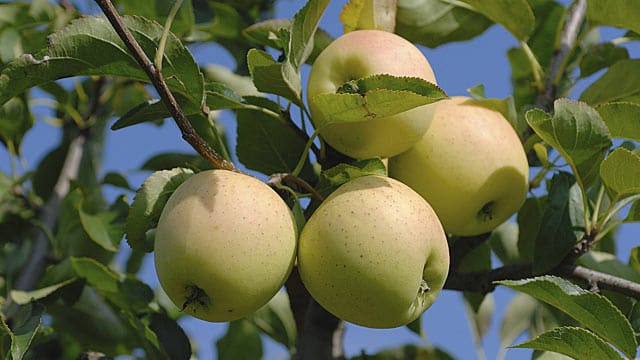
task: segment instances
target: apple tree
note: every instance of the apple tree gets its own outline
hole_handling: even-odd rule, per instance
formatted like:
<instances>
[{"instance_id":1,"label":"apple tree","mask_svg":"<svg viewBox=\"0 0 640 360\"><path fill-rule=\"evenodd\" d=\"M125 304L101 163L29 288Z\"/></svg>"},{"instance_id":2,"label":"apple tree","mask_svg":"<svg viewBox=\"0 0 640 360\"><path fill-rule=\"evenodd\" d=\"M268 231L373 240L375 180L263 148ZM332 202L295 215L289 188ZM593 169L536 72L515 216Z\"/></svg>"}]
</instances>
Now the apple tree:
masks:
<instances>
[{"instance_id":1,"label":"apple tree","mask_svg":"<svg viewBox=\"0 0 640 360\"><path fill-rule=\"evenodd\" d=\"M493 317L493 290L508 287L514 294L500 320L501 358L513 347L533 349L533 358L630 359L636 357L640 327L640 246L621 253L617 230L640 220L640 61L631 56L627 45L640 40L640 3L636 0L460 0L352 0L344 3L339 18L325 19L329 0L308 0L291 19L275 19L272 0L208 1L204 0L20 1L0 2L0 139L8 158L0 173L0 330L0 352L5 359L113 358L186 359L198 356L198 347L178 322L188 316L229 324L216 346L219 359L261 359L263 338L280 345L295 359L346 358L343 342L346 321L374 328L405 327L423 337L421 317L442 290L462 292L478 349ZM465 98L451 97L436 82L438 72L418 50L471 40L493 26L503 27L518 44L504 54L511 67L512 95L501 99L486 97L483 84L470 88ZM176 127L192 151L150 153L140 168L146 179L138 185L130 173L101 169L106 135L119 136L121 128L150 126ZM60 136L37 164L26 164L22 145L37 120L58 127ZM426 342L354 356L361 359L450 358L449 349ZM200 63L192 49L213 44L236 62L233 68ZM153 259L161 286L152 287L141 271L146 259ZM342 22L344 31L336 39L320 26L321 21ZM624 35L609 41L599 36L603 26L623 29ZM220 120L222 110L234 120L233 134ZM354 34L367 34L350 44L340 45ZM582 90L575 87L578 81L589 82Z\"/></svg>"}]
</instances>

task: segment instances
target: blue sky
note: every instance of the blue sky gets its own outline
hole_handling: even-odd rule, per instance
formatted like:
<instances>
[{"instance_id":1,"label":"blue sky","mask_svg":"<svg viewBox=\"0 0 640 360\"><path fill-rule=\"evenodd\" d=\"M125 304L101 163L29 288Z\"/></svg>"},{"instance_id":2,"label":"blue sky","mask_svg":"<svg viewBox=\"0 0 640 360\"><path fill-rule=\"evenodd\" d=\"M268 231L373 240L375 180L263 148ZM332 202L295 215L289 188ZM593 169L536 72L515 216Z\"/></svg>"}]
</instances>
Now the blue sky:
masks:
<instances>
[{"instance_id":1,"label":"blue sky","mask_svg":"<svg viewBox=\"0 0 640 360\"><path fill-rule=\"evenodd\" d=\"M439 85L449 95L467 95L466 89L484 83L487 96L501 98L511 94L510 69L505 53L508 49L517 45L516 40L500 26L493 26L482 35L468 42L448 44L435 49L422 48L433 68ZM194 152L181 138L179 132L172 122L166 122L164 126L146 125L135 126L107 134L103 173L111 171L123 172L134 187L138 187L149 173L136 170L146 159L159 152ZM444 291L436 302L423 316L423 324L428 342L442 347L458 359L472 359L477 357L466 312L460 292ZM425 341L404 328L377 330L349 325L346 332L345 347L347 355L352 356L358 354L363 350L370 353L383 348L396 346L409 342L417 344ZM34 129L26 135L23 146L27 168L38 163L40 159L58 143L60 130L37 120ZM215 356L215 340L224 333L227 324L213 324L194 319L182 319L182 323L188 333L196 339L200 359L210 359ZM483 342L488 360L495 358L499 348L499 325L505 308L513 293L503 288L499 288L493 293L496 305L494 317L490 331ZM215 63L235 67L232 58L219 47L212 44L192 48L195 57L200 64ZM342 27L337 18L344 1L332 1L320 25L335 37L342 33ZM620 252L628 254L628 248L638 245L637 233L640 227L634 224L622 227L619 233ZM301 5L300 1L285 0L277 2L276 17L292 17ZM266 340L264 359L277 359L286 358L285 348ZM142 278L155 288L158 284L151 257L147 257L142 272ZM232 116L226 113L220 117L228 132L232 149L235 143L235 130ZM530 359L530 351L513 349L508 351L506 359ZM8 156L4 148L0 150L0 170L8 173L10 169ZM602 33L604 38L612 38L621 35L619 30L608 29ZM578 83L574 94L578 94L595 76ZM640 46L636 45L631 49L633 58L640 56ZM107 196L112 197L121 191L108 188Z\"/></svg>"}]
</instances>

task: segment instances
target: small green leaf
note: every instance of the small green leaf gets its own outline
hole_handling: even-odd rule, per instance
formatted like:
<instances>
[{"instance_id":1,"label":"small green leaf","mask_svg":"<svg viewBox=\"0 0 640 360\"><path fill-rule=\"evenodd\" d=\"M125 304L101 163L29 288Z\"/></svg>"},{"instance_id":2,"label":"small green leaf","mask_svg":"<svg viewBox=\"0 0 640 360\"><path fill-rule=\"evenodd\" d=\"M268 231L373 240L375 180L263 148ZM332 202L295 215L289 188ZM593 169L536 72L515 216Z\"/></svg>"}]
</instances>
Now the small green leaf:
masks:
<instances>
[{"instance_id":1,"label":"small green leaf","mask_svg":"<svg viewBox=\"0 0 640 360\"><path fill-rule=\"evenodd\" d=\"M371 76L353 81L341 88L343 92L335 94L316 94L313 99L317 107L323 114L324 123L318 125L320 127L335 122L353 122L366 121L373 118L390 116L446 98L446 94L437 86L423 79L410 77L398 77L390 75L383 74Z\"/></svg>"},{"instance_id":2,"label":"small green leaf","mask_svg":"<svg viewBox=\"0 0 640 360\"><path fill-rule=\"evenodd\" d=\"M535 22L533 11L526 0L461 0L472 6L473 10L477 11L493 21L503 26L513 35L519 40L525 41L534 28Z\"/></svg>"},{"instance_id":3,"label":"small green leaf","mask_svg":"<svg viewBox=\"0 0 640 360\"><path fill-rule=\"evenodd\" d=\"M240 359L251 360L255 359L258 360L262 358L262 342L259 331L253 323L247 319L243 318L229 323L229 326L226 334L216 342L218 355L218 359L223 360L233 360Z\"/></svg>"},{"instance_id":4,"label":"small green leaf","mask_svg":"<svg viewBox=\"0 0 640 360\"><path fill-rule=\"evenodd\" d=\"M640 246L636 246L630 250L629 263L629 267L633 269L637 272L640 273Z\"/></svg>"},{"instance_id":5,"label":"small green leaf","mask_svg":"<svg viewBox=\"0 0 640 360\"><path fill-rule=\"evenodd\" d=\"M494 23L479 13L467 8L454 5L450 2L438 0L399 0L397 5L396 24L396 33L412 42L418 43L433 48L446 43L470 39L482 33Z\"/></svg>"},{"instance_id":6,"label":"small green leaf","mask_svg":"<svg viewBox=\"0 0 640 360\"><path fill-rule=\"evenodd\" d=\"M125 14L137 15L149 19L153 20L161 24L165 24L168 15L174 2L162 0L155 0L142 2L137 0L121 0L117 3L122 6ZM171 25L171 31L176 34L187 35L191 32L195 22L194 10L191 1L184 1L177 13Z\"/></svg>"},{"instance_id":7,"label":"small green leaf","mask_svg":"<svg viewBox=\"0 0 640 360\"><path fill-rule=\"evenodd\" d=\"M225 84L217 82L210 82L205 85L206 103L210 110L231 109L239 109L246 108L247 104L245 100L236 92ZM260 94L256 89L252 95L258 96Z\"/></svg>"},{"instance_id":8,"label":"small green leaf","mask_svg":"<svg viewBox=\"0 0 640 360\"><path fill-rule=\"evenodd\" d=\"M640 156L626 149L619 147L612 152L602 162L600 168L600 175L603 182L613 199L619 200L626 197L640 193Z\"/></svg>"},{"instance_id":9,"label":"small green leaf","mask_svg":"<svg viewBox=\"0 0 640 360\"><path fill-rule=\"evenodd\" d=\"M127 218L125 229L127 240L130 246L136 250L149 252L153 250L153 243L148 241L145 233L156 226L163 208L173 191L194 173L192 170L180 168L174 168L176 169L159 171L152 174L145 180L140 189L137 191Z\"/></svg>"},{"instance_id":10,"label":"small green leaf","mask_svg":"<svg viewBox=\"0 0 640 360\"><path fill-rule=\"evenodd\" d=\"M261 112L242 110L236 112L238 124L236 153L240 162L248 168L269 175L275 173L287 173L292 171L296 166L305 149L306 142L304 138L300 137L292 127L288 126L282 121ZM301 174L304 178L312 177L312 169L307 159Z\"/></svg>"},{"instance_id":11,"label":"small green leaf","mask_svg":"<svg viewBox=\"0 0 640 360\"><path fill-rule=\"evenodd\" d=\"M580 76L583 78L588 76L604 68L606 68L616 63L617 61L627 59L629 58L628 50L623 47L618 47L611 43L600 43L589 49L589 50L582 58L580 62Z\"/></svg>"},{"instance_id":12,"label":"small green leaf","mask_svg":"<svg viewBox=\"0 0 640 360\"><path fill-rule=\"evenodd\" d=\"M608 128L596 110L583 103L560 98L554 102L554 115L552 116L538 109L532 110L526 113L527 122L540 137L549 145L555 148L563 157L571 167L577 180L584 192L597 177L599 166L607 151L612 145Z\"/></svg>"},{"instance_id":13,"label":"small green leaf","mask_svg":"<svg viewBox=\"0 0 640 360\"><path fill-rule=\"evenodd\" d=\"M208 163L200 155L181 153L161 153L152 156L143 163L139 169L144 170L156 171L163 170L168 170L179 167L190 167L191 164L200 169L206 169Z\"/></svg>"},{"instance_id":14,"label":"small green leaf","mask_svg":"<svg viewBox=\"0 0 640 360\"><path fill-rule=\"evenodd\" d=\"M321 174L321 179L322 183L318 185L318 188L333 187L339 186L347 182L363 176L372 175L378 175L387 176L387 170L385 164L378 158L369 159L356 161L352 164L342 163L336 166L323 171Z\"/></svg>"},{"instance_id":15,"label":"small green leaf","mask_svg":"<svg viewBox=\"0 0 640 360\"><path fill-rule=\"evenodd\" d=\"M296 323L291 308L288 295L285 291L279 291L268 303L249 316L249 319L263 332L276 341L282 344L291 350L295 348L295 343L297 335Z\"/></svg>"},{"instance_id":16,"label":"small green leaf","mask_svg":"<svg viewBox=\"0 0 640 360\"><path fill-rule=\"evenodd\" d=\"M276 63L268 52L256 49L251 49L247 55L247 60L251 76L256 87L259 91L273 94L281 96L289 100L298 105L302 106L300 76L288 63Z\"/></svg>"},{"instance_id":17,"label":"small green leaf","mask_svg":"<svg viewBox=\"0 0 640 360\"><path fill-rule=\"evenodd\" d=\"M637 86L640 81L640 59L629 59L619 61L614 64L597 80L590 85L580 96L580 100L593 105L601 104L606 102L619 101L624 101L629 98L640 95L640 87Z\"/></svg>"},{"instance_id":18,"label":"small green leaf","mask_svg":"<svg viewBox=\"0 0 640 360\"><path fill-rule=\"evenodd\" d=\"M74 270L78 277L83 278L87 281L87 283L97 290L107 292L117 292L118 288L119 278L118 274L103 264L91 258L81 258L75 257L71 259L71 263Z\"/></svg>"},{"instance_id":19,"label":"small green leaf","mask_svg":"<svg viewBox=\"0 0 640 360\"><path fill-rule=\"evenodd\" d=\"M516 263L521 261L520 253L518 248L519 228L518 224L515 222L507 221L496 228L492 233L490 237L489 242L493 251L502 263L506 265Z\"/></svg>"},{"instance_id":20,"label":"small green leaf","mask_svg":"<svg viewBox=\"0 0 640 360\"><path fill-rule=\"evenodd\" d=\"M600 114L610 131L612 137L640 141L640 104L629 102L609 102L598 105L596 109Z\"/></svg>"},{"instance_id":21,"label":"small green leaf","mask_svg":"<svg viewBox=\"0 0 640 360\"><path fill-rule=\"evenodd\" d=\"M599 294L587 291L581 288L567 280L553 276L543 276L536 278L512 281L508 280L496 282L518 291L528 294L561 310L601 337L610 342L626 355L630 357L634 357L638 346L631 325L624 315L605 297Z\"/></svg>"},{"instance_id":22,"label":"small green leaf","mask_svg":"<svg viewBox=\"0 0 640 360\"><path fill-rule=\"evenodd\" d=\"M26 96L20 96L9 99L6 103L0 105L0 142L6 145L11 141L13 149L20 155L20 147L23 138L27 131L33 126L34 120L33 116L29 110ZM0 95L2 92L0 89Z\"/></svg>"},{"instance_id":23,"label":"small green leaf","mask_svg":"<svg viewBox=\"0 0 640 360\"><path fill-rule=\"evenodd\" d=\"M55 292L60 289L76 281L76 278L72 278L56 284L37 289L38 290L26 291L13 290L9 293L11 297L16 304L23 305L27 304L33 301L42 299L47 297Z\"/></svg>"},{"instance_id":24,"label":"small green leaf","mask_svg":"<svg viewBox=\"0 0 640 360\"><path fill-rule=\"evenodd\" d=\"M295 15L293 19L293 23L290 30L290 39L288 48L285 52L287 56L287 62L291 63L295 71L299 73L300 69L311 53L313 49L313 40L320 20L325 10L329 3L329 0L309 0Z\"/></svg>"},{"instance_id":25,"label":"small green leaf","mask_svg":"<svg viewBox=\"0 0 640 360\"><path fill-rule=\"evenodd\" d=\"M572 175L565 172L560 172L551 178L547 205L542 216L541 225L536 237L533 259L533 274L540 274L545 273L557 266L584 234L584 223L582 199L579 187Z\"/></svg>"},{"instance_id":26,"label":"small green leaf","mask_svg":"<svg viewBox=\"0 0 640 360\"><path fill-rule=\"evenodd\" d=\"M599 337L586 329L575 327L560 327L544 333L533 339L512 347L515 348L527 348L547 351L551 351L567 355L574 359L582 360L599 359L623 359L615 350Z\"/></svg>"},{"instance_id":27,"label":"small green leaf","mask_svg":"<svg viewBox=\"0 0 640 360\"><path fill-rule=\"evenodd\" d=\"M114 232L109 229L113 227L112 222L114 220L115 214L108 212L104 212L97 214L89 214L82 209L81 205L78 210L80 221L84 230L88 234L89 238L106 250L114 252L118 251L118 246L123 234L124 233L120 232L111 237Z\"/></svg>"},{"instance_id":28,"label":"small green leaf","mask_svg":"<svg viewBox=\"0 0 640 360\"><path fill-rule=\"evenodd\" d=\"M525 202L517 214L517 220L519 229L518 238L518 251L522 261L533 261L535 247L537 235L542 224L542 221L547 203L547 197L540 198L536 197L530 197L525 200Z\"/></svg>"},{"instance_id":29,"label":"small green leaf","mask_svg":"<svg viewBox=\"0 0 640 360\"><path fill-rule=\"evenodd\" d=\"M467 301L467 307L468 313L471 323L474 338L476 343L481 343L484 337L490 329L491 324L495 308L495 302L492 294L485 294L482 298L475 311L473 308L474 305Z\"/></svg>"},{"instance_id":30,"label":"small green leaf","mask_svg":"<svg viewBox=\"0 0 640 360\"><path fill-rule=\"evenodd\" d=\"M533 297L518 292L513 298L507 307L500 326L500 336L501 348L507 347L515 341L524 331L528 329L530 325L535 312L539 304Z\"/></svg>"},{"instance_id":31,"label":"small green leaf","mask_svg":"<svg viewBox=\"0 0 640 360\"><path fill-rule=\"evenodd\" d=\"M11 355L13 360L22 360L35 338L37 333L41 326L42 322L41 318L45 308L41 305L36 303L31 303L27 305L22 306L15 317L12 332Z\"/></svg>"},{"instance_id":32,"label":"small green leaf","mask_svg":"<svg viewBox=\"0 0 640 360\"><path fill-rule=\"evenodd\" d=\"M102 182L102 184L107 184L118 187L123 189L130 190L132 189L128 182L128 181L125 176L120 173L116 172L109 172L103 177Z\"/></svg>"},{"instance_id":33,"label":"small green leaf","mask_svg":"<svg viewBox=\"0 0 640 360\"><path fill-rule=\"evenodd\" d=\"M424 333L422 325L422 318L420 315L418 318L406 325L407 329L408 329L417 335L423 338L424 334Z\"/></svg>"},{"instance_id":34,"label":"small green leaf","mask_svg":"<svg viewBox=\"0 0 640 360\"><path fill-rule=\"evenodd\" d=\"M612 26L632 30L636 32L640 32L640 23L635 20L640 18L640 3L634 0L618 0L614 1L602 0L589 0L587 3L587 18L592 21L599 24Z\"/></svg>"},{"instance_id":35,"label":"small green leaf","mask_svg":"<svg viewBox=\"0 0 640 360\"><path fill-rule=\"evenodd\" d=\"M183 330L176 321L161 313L150 313L150 319L149 328L156 334L159 344L171 360L186 360L190 359L192 355L191 346L189 339Z\"/></svg>"},{"instance_id":36,"label":"small green leaf","mask_svg":"<svg viewBox=\"0 0 640 360\"><path fill-rule=\"evenodd\" d=\"M640 220L640 201L635 201L630 208L628 213L627 216L624 221L627 222L639 222Z\"/></svg>"},{"instance_id":37,"label":"small green leaf","mask_svg":"<svg viewBox=\"0 0 640 360\"><path fill-rule=\"evenodd\" d=\"M393 348L382 349L378 353L372 354L364 354L351 358L351 360L396 360L417 359L440 360L454 360L455 358L444 350L440 348L431 346L426 347L410 344L406 344Z\"/></svg>"}]
</instances>

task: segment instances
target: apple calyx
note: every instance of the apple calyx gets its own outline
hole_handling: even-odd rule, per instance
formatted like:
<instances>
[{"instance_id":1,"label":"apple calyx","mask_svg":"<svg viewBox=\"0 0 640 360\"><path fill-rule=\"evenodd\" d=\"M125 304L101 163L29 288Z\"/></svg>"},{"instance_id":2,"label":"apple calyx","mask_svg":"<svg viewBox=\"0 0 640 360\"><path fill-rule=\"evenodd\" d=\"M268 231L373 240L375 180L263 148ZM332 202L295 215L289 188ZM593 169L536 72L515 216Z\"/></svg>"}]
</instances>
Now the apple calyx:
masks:
<instances>
[{"instance_id":1,"label":"apple calyx","mask_svg":"<svg viewBox=\"0 0 640 360\"><path fill-rule=\"evenodd\" d=\"M360 90L357 84L357 80L351 80L346 82L337 89L336 93L339 94L358 94L364 96L364 94L360 92Z\"/></svg>"},{"instance_id":2,"label":"apple calyx","mask_svg":"<svg viewBox=\"0 0 640 360\"><path fill-rule=\"evenodd\" d=\"M185 288L187 295L181 310L183 311L189 306L193 306L194 308L193 312L195 313L198 307L204 308L208 308L210 303L210 298L203 289L195 285L191 284L186 286Z\"/></svg>"},{"instance_id":3,"label":"apple calyx","mask_svg":"<svg viewBox=\"0 0 640 360\"><path fill-rule=\"evenodd\" d=\"M490 201L486 203L485 203L477 214L478 217L481 222L485 222L492 221L494 216L494 201Z\"/></svg>"}]
</instances>

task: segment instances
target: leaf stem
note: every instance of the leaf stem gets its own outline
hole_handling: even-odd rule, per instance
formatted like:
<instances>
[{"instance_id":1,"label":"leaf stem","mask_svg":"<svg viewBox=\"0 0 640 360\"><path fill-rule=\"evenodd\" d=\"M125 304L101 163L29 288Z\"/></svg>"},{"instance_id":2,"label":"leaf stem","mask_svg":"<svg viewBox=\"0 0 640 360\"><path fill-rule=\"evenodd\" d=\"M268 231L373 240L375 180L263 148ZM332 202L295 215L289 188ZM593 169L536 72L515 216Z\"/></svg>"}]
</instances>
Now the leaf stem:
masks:
<instances>
[{"instance_id":1,"label":"leaf stem","mask_svg":"<svg viewBox=\"0 0 640 360\"><path fill-rule=\"evenodd\" d=\"M538 91L542 91L544 89L544 85L542 79L544 72L540 64L535 55L529 46L525 41L520 41L521 48L522 48L531 66L534 78L535 87Z\"/></svg>"},{"instance_id":2,"label":"leaf stem","mask_svg":"<svg viewBox=\"0 0 640 360\"><path fill-rule=\"evenodd\" d=\"M633 202L640 199L640 193L632 196L625 198L617 202L614 200L608 208L599 224L598 228L603 228L607 225L611 218L620 212L624 207Z\"/></svg>"},{"instance_id":3,"label":"leaf stem","mask_svg":"<svg viewBox=\"0 0 640 360\"><path fill-rule=\"evenodd\" d=\"M239 172L239 170L230 162L226 160L214 151L197 133L186 117L163 78L161 73L149 59L124 23L119 14L110 0L94 0L102 10L118 35L122 40L141 67L145 72L170 112L181 132L184 139L202 156L216 168Z\"/></svg>"},{"instance_id":4,"label":"leaf stem","mask_svg":"<svg viewBox=\"0 0 640 360\"><path fill-rule=\"evenodd\" d=\"M605 188L604 185L601 185L597 196L595 205L591 220L592 225L593 224L598 224L598 218L600 209L605 192ZM596 229L600 227L596 225Z\"/></svg>"},{"instance_id":5,"label":"leaf stem","mask_svg":"<svg viewBox=\"0 0 640 360\"><path fill-rule=\"evenodd\" d=\"M295 168L292 172L291 174L295 176L298 176L302 170L306 162L307 156L308 158L309 151L315 140L315 138L319 135L319 131L317 129L308 140L303 151L299 160Z\"/></svg>"},{"instance_id":6,"label":"leaf stem","mask_svg":"<svg viewBox=\"0 0 640 360\"><path fill-rule=\"evenodd\" d=\"M183 2L183 0L176 0L169 13L167 17L163 31L156 54L155 61L155 65L159 73L162 71L162 60L164 56L167 40L170 33L170 29L177 13Z\"/></svg>"}]
</instances>

